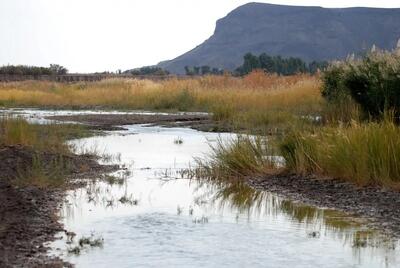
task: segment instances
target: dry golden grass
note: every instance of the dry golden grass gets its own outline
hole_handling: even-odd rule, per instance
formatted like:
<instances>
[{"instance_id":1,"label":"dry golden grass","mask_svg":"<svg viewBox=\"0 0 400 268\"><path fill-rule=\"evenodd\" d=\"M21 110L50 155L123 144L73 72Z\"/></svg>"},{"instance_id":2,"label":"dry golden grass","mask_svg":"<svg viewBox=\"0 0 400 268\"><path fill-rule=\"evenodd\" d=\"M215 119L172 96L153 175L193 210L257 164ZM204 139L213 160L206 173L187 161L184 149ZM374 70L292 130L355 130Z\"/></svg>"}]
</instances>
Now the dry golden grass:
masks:
<instances>
[{"instance_id":1,"label":"dry golden grass","mask_svg":"<svg viewBox=\"0 0 400 268\"><path fill-rule=\"evenodd\" d=\"M0 84L0 105L11 107L81 108L132 109L182 111L199 111L212 112L216 120L233 122L248 122L252 126L261 126L275 124L283 121L292 121L293 117L320 113L322 100L320 93L320 83L319 78L306 75L300 75L285 77L270 75L257 71L243 78L237 78L229 76L207 76L199 78L173 79L162 81L113 79L90 83L65 84L39 81L31 81Z\"/></svg>"}]
</instances>

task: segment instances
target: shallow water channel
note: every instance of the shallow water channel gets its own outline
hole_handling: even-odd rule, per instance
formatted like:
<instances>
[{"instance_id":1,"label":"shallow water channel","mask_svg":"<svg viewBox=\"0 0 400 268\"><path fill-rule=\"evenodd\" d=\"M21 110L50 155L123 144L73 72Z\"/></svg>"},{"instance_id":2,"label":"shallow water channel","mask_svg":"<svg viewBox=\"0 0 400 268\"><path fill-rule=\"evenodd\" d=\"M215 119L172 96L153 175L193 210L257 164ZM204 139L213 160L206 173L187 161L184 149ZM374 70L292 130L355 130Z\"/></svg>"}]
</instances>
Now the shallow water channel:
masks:
<instances>
[{"instance_id":1,"label":"shallow water channel","mask_svg":"<svg viewBox=\"0 0 400 268\"><path fill-rule=\"evenodd\" d=\"M195 165L193 158L205 156L210 149L209 145L217 141L231 138L234 134L206 133L184 128L166 128L132 124L126 131L109 132L105 135L72 141L81 149L104 151L117 157L108 160L123 164L126 169L103 180L69 192L61 210L61 219L66 229L77 234L71 244L66 237L51 243L52 255L60 256L78 267L400 267L399 243L368 229L363 220L351 217L335 211L300 205L267 192L257 192L243 184L225 184L185 178L181 177L180 171ZM101 246L83 246L79 253L68 252L78 245L81 237L101 238Z\"/></svg>"}]
</instances>

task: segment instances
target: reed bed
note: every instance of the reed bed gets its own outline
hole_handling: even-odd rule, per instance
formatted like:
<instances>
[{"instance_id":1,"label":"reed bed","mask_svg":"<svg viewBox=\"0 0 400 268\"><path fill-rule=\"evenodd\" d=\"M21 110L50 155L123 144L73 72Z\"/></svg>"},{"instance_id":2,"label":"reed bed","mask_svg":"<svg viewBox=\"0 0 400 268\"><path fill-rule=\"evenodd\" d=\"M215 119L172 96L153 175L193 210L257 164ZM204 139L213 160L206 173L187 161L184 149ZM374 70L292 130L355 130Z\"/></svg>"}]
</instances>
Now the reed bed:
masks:
<instances>
[{"instance_id":1,"label":"reed bed","mask_svg":"<svg viewBox=\"0 0 400 268\"><path fill-rule=\"evenodd\" d=\"M305 175L315 175L328 179L335 178L361 186L379 186L394 189L400 189L400 127L388 119L382 122L361 123L354 121L349 125L338 125L301 128L295 127L285 135L281 137L242 136L224 142L220 141L212 149L212 153L205 158L198 160L200 170L197 175L207 179L228 181L257 176L269 175L281 172L286 173L293 173ZM284 160L278 159L274 156L282 156Z\"/></svg>"},{"instance_id":2,"label":"reed bed","mask_svg":"<svg viewBox=\"0 0 400 268\"><path fill-rule=\"evenodd\" d=\"M389 119L379 123L373 122L361 124L354 122L351 126L341 127L339 126L318 128L313 131L294 131L290 134L286 136L280 145L282 153L286 161L286 166L288 170L301 174L317 174L330 177L337 178L352 182L358 185L378 185L398 188L400 181L400 128Z\"/></svg>"},{"instance_id":3,"label":"reed bed","mask_svg":"<svg viewBox=\"0 0 400 268\"><path fill-rule=\"evenodd\" d=\"M226 143L219 142L213 149L213 153L200 163L205 172L205 176L230 178L252 176L282 169L271 162L270 156L282 155L286 162L286 171L306 174L315 174L332 178L339 178L361 185L378 185L394 187L400 182L400 129L392 120L385 120L381 122L360 121L360 107L350 99L346 99L338 105L326 102L321 95L322 83L318 76L300 75L284 77L256 71L242 78L227 76L208 76L197 78L173 79L162 81L113 79L90 83L63 84L59 83L32 81L0 84L0 105L11 107L26 107L77 108L128 109L174 111L202 111L212 113L214 120L252 131L258 129L262 135L257 138L250 136L244 136ZM40 144L41 136L24 123L18 122L11 128L0 122L3 133L0 141L8 143L13 142ZM283 129L282 136L265 138L271 128ZM51 138L45 142L52 143Z\"/></svg>"},{"instance_id":4,"label":"reed bed","mask_svg":"<svg viewBox=\"0 0 400 268\"><path fill-rule=\"evenodd\" d=\"M256 71L243 78L237 78L229 76L207 76L199 78L173 79L162 81L113 79L90 83L65 84L39 81L31 81L0 84L0 106L13 107L72 108L78 109L87 108L176 111L200 111L213 113L215 120L232 124L249 125L249 128L269 126L276 124L285 124L302 115L317 114L321 112L320 80L316 77L305 75L298 75L286 77L271 75Z\"/></svg>"}]
</instances>

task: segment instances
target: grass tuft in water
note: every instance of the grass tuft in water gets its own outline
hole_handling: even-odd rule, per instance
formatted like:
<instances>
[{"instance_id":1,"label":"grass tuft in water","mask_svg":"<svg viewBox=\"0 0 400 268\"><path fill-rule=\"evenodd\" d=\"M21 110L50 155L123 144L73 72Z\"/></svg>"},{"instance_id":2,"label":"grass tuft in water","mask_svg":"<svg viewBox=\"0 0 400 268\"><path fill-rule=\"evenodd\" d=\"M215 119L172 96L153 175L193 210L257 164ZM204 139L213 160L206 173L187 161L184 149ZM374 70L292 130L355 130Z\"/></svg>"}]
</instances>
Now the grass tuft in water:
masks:
<instances>
[{"instance_id":1,"label":"grass tuft in water","mask_svg":"<svg viewBox=\"0 0 400 268\"><path fill-rule=\"evenodd\" d=\"M85 246L96 247L102 247L104 243L104 239L101 237L96 238L92 235L89 237L81 237L78 242L78 243L81 248Z\"/></svg>"},{"instance_id":2,"label":"grass tuft in water","mask_svg":"<svg viewBox=\"0 0 400 268\"><path fill-rule=\"evenodd\" d=\"M241 135L226 141L219 139L216 144L211 146L212 152L208 155L206 159L197 158L197 162L199 166L200 177L217 178L243 178L247 176L259 174L277 169L278 164L275 160L275 151L266 137L256 136Z\"/></svg>"},{"instance_id":3,"label":"grass tuft in water","mask_svg":"<svg viewBox=\"0 0 400 268\"><path fill-rule=\"evenodd\" d=\"M183 139L180 137L176 137L178 138L174 139L174 144L179 145L183 144Z\"/></svg>"},{"instance_id":4,"label":"grass tuft in water","mask_svg":"<svg viewBox=\"0 0 400 268\"><path fill-rule=\"evenodd\" d=\"M133 197L132 193L131 195L125 195L121 197L118 201L122 204L134 205L138 205L138 203L139 201Z\"/></svg>"}]
</instances>

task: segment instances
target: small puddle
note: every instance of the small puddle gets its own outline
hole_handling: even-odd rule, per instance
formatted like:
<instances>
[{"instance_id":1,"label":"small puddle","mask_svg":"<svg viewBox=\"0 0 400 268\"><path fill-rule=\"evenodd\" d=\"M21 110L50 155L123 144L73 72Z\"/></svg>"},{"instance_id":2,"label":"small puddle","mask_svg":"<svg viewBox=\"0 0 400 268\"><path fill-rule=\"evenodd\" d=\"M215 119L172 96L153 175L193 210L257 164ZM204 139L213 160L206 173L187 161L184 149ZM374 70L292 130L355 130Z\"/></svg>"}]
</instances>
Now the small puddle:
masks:
<instances>
[{"instance_id":1,"label":"small puddle","mask_svg":"<svg viewBox=\"0 0 400 268\"><path fill-rule=\"evenodd\" d=\"M360 267L398 267L399 257L399 243L367 228L365 221L333 210L326 210L295 203L268 192L256 191L241 183L225 183L181 178L180 171L194 165L193 157L203 157L209 150L208 143L230 138L235 134L206 133L184 128L166 128L135 125L127 126L128 130L112 132L107 135L72 141L83 150L96 148L117 156L126 169L103 180L69 192L61 211L61 219L67 230L77 234L72 241L64 234L59 234L64 238L51 243L52 255L60 256L78 267ZM78 252L72 252L83 236L99 243L83 245Z\"/></svg>"}]
</instances>

